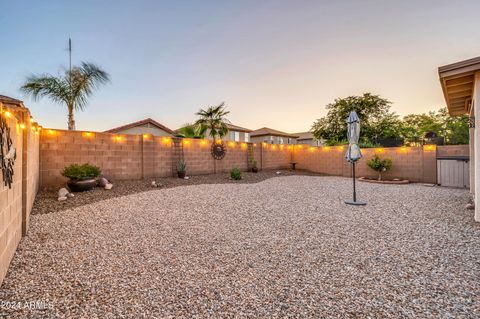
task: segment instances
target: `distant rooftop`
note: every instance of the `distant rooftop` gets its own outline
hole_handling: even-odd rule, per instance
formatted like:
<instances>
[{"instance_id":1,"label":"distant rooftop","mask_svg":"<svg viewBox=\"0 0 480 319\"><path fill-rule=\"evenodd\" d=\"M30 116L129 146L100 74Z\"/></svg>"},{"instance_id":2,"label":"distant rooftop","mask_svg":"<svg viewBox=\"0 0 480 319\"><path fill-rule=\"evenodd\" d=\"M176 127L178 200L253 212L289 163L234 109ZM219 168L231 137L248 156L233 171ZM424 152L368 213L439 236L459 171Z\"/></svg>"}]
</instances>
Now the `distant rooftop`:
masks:
<instances>
[{"instance_id":1,"label":"distant rooftop","mask_svg":"<svg viewBox=\"0 0 480 319\"><path fill-rule=\"evenodd\" d=\"M147 124L150 124L170 134L174 134L174 132L169 128L154 120L150 118L148 118L143 120L135 122L121 126L105 131L107 133L116 133L116 132Z\"/></svg>"},{"instance_id":2,"label":"distant rooftop","mask_svg":"<svg viewBox=\"0 0 480 319\"><path fill-rule=\"evenodd\" d=\"M260 136L277 136L294 138L298 138L298 135L291 134L284 132L265 127L264 127L262 128L261 128L251 132L250 135L251 137Z\"/></svg>"},{"instance_id":3,"label":"distant rooftop","mask_svg":"<svg viewBox=\"0 0 480 319\"><path fill-rule=\"evenodd\" d=\"M300 132L298 133L293 133L293 134L298 136L297 140L304 140L313 139L315 138L312 132Z\"/></svg>"},{"instance_id":4,"label":"distant rooftop","mask_svg":"<svg viewBox=\"0 0 480 319\"><path fill-rule=\"evenodd\" d=\"M4 95L0 95L0 102L4 103L5 104L11 104L21 106L23 106L23 101L9 97Z\"/></svg>"}]
</instances>

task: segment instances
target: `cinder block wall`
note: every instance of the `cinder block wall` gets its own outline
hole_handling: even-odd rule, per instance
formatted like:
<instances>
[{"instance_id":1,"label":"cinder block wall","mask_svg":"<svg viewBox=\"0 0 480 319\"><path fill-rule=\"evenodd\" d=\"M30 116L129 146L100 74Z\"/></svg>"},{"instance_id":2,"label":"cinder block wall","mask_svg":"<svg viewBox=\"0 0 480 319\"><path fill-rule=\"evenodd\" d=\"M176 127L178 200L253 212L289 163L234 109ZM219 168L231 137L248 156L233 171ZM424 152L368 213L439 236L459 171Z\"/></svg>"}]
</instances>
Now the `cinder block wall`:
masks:
<instances>
[{"instance_id":1,"label":"cinder block wall","mask_svg":"<svg viewBox=\"0 0 480 319\"><path fill-rule=\"evenodd\" d=\"M59 174L65 166L74 163L83 163L87 162L100 166L105 175L118 180L174 176L177 163L181 158L186 161L188 174L193 175L225 172L235 167L246 171L250 166L250 155L256 160L259 169L278 169L291 167L291 162L296 162L297 168L328 175L351 176L351 167L345 159L346 146L320 147L297 145L283 146L259 143L226 142L227 152L223 160L214 160L211 155L211 141L195 139L174 139L166 137L156 137L149 135L135 135L55 130L44 129L41 134L40 153L40 173L42 186L59 186L67 181ZM392 169L383 174L385 178L401 178L417 182L436 183L436 156L455 155L468 155L468 146L425 146L423 147L407 147L362 149L364 156L357 164L357 176L376 177L376 173L367 166L367 161L375 154L392 159L393 163Z\"/></svg>"},{"instance_id":2,"label":"cinder block wall","mask_svg":"<svg viewBox=\"0 0 480 319\"><path fill-rule=\"evenodd\" d=\"M14 168L13 183L10 188L6 186L2 177L0 177L0 285L5 277L8 267L22 236L28 231L30 213L39 185L38 157L39 139L38 133L32 129L32 123L29 122L30 115L27 109L19 107L7 107L0 103L0 107L3 107L4 112L0 116L6 118L8 127L10 128L10 136L16 151L16 158ZM9 116L7 117L5 111L8 111Z\"/></svg>"},{"instance_id":3,"label":"cinder block wall","mask_svg":"<svg viewBox=\"0 0 480 319\"><path fill-rule=\"evenodd\" d=\"M104 175L114 180L143 179L171 176L175 174L178 162L181 158L186 162L188 175L210 174L230 171L234 166L245 171L250 167L249 148L252 149L251 155L257 162L257 167L265 169L277 169L290 167L291 157L291 150L286 147L238 142L224 142L227 150L225 157L221 160L214 160L211 154L211 140L189 139L178 139L166 137L158 137L150 135L135 135L44 129L41 132L40 155L40 180L42 187L57 187L66 183L67 179L61 176L62 169L69 164L78 163L90 163L100 167Z\"/></svg>"},{"instance_id":4,"label":"cinder block wall","mask_svg":"<svg viewBox=\"0 0 480 319\"><path fill-rule=\"evenodd\" d=\"M410 180L415 182L436 183L436 160L437 148L434 146L425 146L421 147L405 147L383 148L374 148L362 149L363 158L356 163L356 176L377 177L377 173L367 166L367 161L376 154L382 158L390 158L393 163L392 168L381 175L387 179L397 178ZM346 146L324 147L315 147L295 146L294 153L294 158L299 168L328 175L347 176L351 176L351 165L345 160ZM451 146L446 146L442 148L447 148Z\"/></svg>"}]
</instances>

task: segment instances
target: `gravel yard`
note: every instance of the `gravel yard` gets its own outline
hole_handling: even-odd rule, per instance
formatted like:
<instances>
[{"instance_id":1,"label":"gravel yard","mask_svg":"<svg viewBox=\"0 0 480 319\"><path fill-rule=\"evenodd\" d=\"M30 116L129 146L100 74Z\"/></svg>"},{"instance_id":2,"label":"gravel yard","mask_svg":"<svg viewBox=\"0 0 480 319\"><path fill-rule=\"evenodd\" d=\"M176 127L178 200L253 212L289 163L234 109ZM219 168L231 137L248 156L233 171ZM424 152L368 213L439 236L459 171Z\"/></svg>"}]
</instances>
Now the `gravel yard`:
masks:
<instances>
[{"instance_id":1,"label":"gravel yard","mask_svg":"<svg viewBox=\"0 0 480 319\"><path fill-rule=\"evenodd\" d=\"M0 308L0 315L23 318L61 317L90 318L223 318L227 317L276 318L280 317L375 318L480 318L480 225L473 223L473 212L463 209L469 198L468 191L419 185L384 185L359 183L359 198L368 202L367 207L349 207L342 202L351 196L351 180L345 177L283 176L252 184L225 184L197 185L148 191L109 199L53 213L32 215L29 235L22 240L0 292L0 302L47 301L46 310L10 309Z\"/></svg>"}]
</instances>

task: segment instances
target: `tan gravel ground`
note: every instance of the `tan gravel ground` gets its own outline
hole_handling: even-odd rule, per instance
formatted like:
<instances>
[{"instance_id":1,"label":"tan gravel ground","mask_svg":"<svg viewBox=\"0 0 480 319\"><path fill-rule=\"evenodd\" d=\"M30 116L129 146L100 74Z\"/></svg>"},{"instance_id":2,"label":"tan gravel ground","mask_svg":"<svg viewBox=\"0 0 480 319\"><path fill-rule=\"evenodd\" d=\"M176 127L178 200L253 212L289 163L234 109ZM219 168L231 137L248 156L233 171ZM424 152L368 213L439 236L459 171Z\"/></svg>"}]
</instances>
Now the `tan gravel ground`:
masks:
<instances>
[{"instance_id":1,"label":"tan gravel ground","mask_svg":"<svg viewBox=\"0 0 480 319\"><path fill-rule=\"evenodd\" d=\"M367 207L347 207L342 201L351 195L351 179L336 177L288 176L270 179L254 184L199 185L156 190L114 198L56 213L32 216L30 233L22 242L0 291L0 302L48 301L46 310L9 310L0 307L0 314L21 318L65 317L86 318L206 318L250 317L255 318L301 317L316 318L480 318L480 225L473 223L472 212L463 209L469 198L468 191L418 185L395 185L359 184L359 197L369 202Z\"/></svg>"}]
</instances>

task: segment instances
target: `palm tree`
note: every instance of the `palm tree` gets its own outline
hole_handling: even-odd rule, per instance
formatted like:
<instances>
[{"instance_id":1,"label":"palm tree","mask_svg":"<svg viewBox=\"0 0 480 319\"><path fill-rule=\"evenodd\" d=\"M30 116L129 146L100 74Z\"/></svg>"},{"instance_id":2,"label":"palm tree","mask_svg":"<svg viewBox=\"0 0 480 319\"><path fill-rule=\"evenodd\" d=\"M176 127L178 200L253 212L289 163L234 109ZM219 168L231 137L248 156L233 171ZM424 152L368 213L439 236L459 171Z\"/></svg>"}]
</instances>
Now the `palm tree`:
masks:
<instances>
[{"instance_id":1,"label":"palm tree","mask_svg":"<svg viewBox=\"0 0 480 319\"><path fill-rule=\"evenodd\" d=\"M203 127L198 125L187 123L182 127L179 130L178 128L178 132L177 136L185 138L191 138L202 139L205 137L206 127Z\"/></svg>"},{"instance_id":2,"label":"palm tree","mask_svg":"<svg viewBox=\"0 0 480 319\"><path fill-rule=\"evenodd\" d=\"M215 142L216 138L221 138L228 133L228 126L229 120L225 117L230 112L225 110L225 105L223 101L220 105L216 106L210 106L205 110L202 109L195 114L200 118L194 124L206 130L207 129L209 130L209 134Z\"/></svg>"},{"instance_id":3,"label":"palm tree","mask_svg":"<svg viewBox=\"0 0 480 319\"><path fill-rule=\"evenodd\" d=\"M70 70L66 70L64 75L56 77L49 74L35 75L29 76L21 88L24 93L31 96L35 100L47 96L54 102L66 105L68 112L68 130L75 130L74 110L76 111L83 110L88 103L88 99L99 86L110 80L109 74L101 69L97 66L91 63L82 62L80 67L74 67Z\"/></svg>"}]
</instances>

